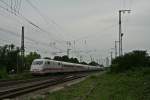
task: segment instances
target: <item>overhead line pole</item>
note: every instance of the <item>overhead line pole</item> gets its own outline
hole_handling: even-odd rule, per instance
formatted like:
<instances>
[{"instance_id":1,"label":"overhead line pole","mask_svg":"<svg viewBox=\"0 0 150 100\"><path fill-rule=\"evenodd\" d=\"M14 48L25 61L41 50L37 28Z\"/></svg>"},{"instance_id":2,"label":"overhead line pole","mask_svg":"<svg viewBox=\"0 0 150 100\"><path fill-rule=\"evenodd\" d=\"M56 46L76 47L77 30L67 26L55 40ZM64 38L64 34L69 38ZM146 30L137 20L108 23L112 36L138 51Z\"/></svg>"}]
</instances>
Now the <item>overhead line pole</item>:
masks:
<instances>
[{"instance_id":1,"label":"overhead line pole","mask_svg":"<svg viewBox=\"0 0 150 100\"><path fill-rule=\"evenodd\" d=\"M110 55L110 66L112 63L113 57L112 56L113 52L111 50Z\"/></svg>"},{"instance_id":2,"label":"overhead line pole","mask_svg":"<svg viewBox=\"0 0 150 100\"><path fill-rule=\"evenodd\" d=\"M119 56L122 56L123 55L122 46L122 38L123 34L122 31L122 27L121 16L122 12L125 13L126 12L130 13L131 10L119 10Z\"/></svg>"},{"instance_id":3,"label":"overhead line pole","mask_svg":"<svg viewBox=\"0 0 150 100\"><path fill-rule=\"evenodd\" d=\"M72 49L67 49L67 55L69 59L70 50Z\"/></svg>"},{"instance_id":4,"label":"overhead line pole","mask_svg":"<svg viewBox=\"0 0 150 100\"><path fill-rule=\"evenodd\" d=\"M119 10L119 56L121 56L121 35L120 35L122 30L121 29L121 10Z\"/></svg>"},{"instance_id":5,"label":"overhead line pole","mask_svg":"<svg viewBox=\"0 0 150 100\"><path fill-rule=\"evenodd\" d=\"M24 26L22 26L22 30L21 41L21 66L20 70L22 73L24 66L24 50L25 52L24 45Z\"/></svg>"},{"instance_id":6,"label":"overhead line pole","mask_svg":"<svg viewBox=\"0 0 150 100\"><path fill-rule=\"evenodd\" d=\"M115 41L115 59L117 56L117 43L120 41Z\"/></svg>"}]
</instances>

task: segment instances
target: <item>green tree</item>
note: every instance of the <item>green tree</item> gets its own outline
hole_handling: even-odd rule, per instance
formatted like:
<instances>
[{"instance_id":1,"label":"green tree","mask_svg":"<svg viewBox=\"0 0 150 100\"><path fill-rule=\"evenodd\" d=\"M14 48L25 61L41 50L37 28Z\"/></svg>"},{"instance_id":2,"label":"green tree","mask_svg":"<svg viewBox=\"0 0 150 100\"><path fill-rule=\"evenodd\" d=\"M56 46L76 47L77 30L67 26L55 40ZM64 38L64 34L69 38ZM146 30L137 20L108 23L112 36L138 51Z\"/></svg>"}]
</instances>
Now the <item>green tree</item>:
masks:
<instances>
[{"instance_id":1,"label":"green tree","mask_svg":"<svg viewBox=\"0 0 150 100\"><path fill-rule=\"evenodd\" d=\"M79 63L78 59L76 58L71 58L70 57L69 62L74 63Z\"/></svg>"},{"instance_id":2,"label":"green tree","mask_svg":"<svg viewBox=\"0 0 150 100\"><path fill-rule=\"evenodd\" d=\"M62 56L56 56L55 55L54 60L67 62L75 63L79 63L78 59L77 58L73 58L72 56L72 58L68 58L68 56L64 55L65 56L60 57Z\"/></svg>"},{"instance_id":3,"label":"green tree","mask_svg":"<svg viewBox=\"0 0 150 100\"><path fill-rule=\"evenodd\" d=\"M145 67L150 66L150 58L146 51L143 51L137 50L132 52L131 52L119 57L118 57L112 61L111 70L111 71L116 72L123 72L127 70L136 68L141 67Z\"/></svg>"},{"instance_id":4,"label":"green tree","mask_svg":"<svg viewBox=\"0 0 150 100\"><path fill-rule=\"evenodd\" d=\"M100 65L94 61L93 61L88 64L94 66Z\"/></svg>"},{"instance_id":5,"label":"green tree","mask_svg":"<svg viewBox=\"0 0 150 100\"><path fill-rule=\"evenodd\" d=\"M51 58L49 57L44 57L44 59L48 59L51 60Z\"/></svg>"},{"instance_id":6,"label":"green tree","mask_svg":"<svg viewBox=\"0 0 150 100\"><path fill-rule=\"evenodd\" d=\"M63 61L61 56L54 56L54 60L59 61Z\"/></svg>"},{"instance_id":7,"label":"green tree","mask_svg":"<svg viewBox=\"0 0 150 100\"><path fill-rule=\"evenodd\" d=\"M30 52L29 54L25 56L26 68L29 69L31 65L33 60L36 59L41 58L40 54L39 54L35 52Z\"/></svg>"},{"instance_id":8,"label":"green tree","mask_svg":"<svg viewBox=\"0 0 150 100\"><path fill-rule=\"evenodd\" d=\"M12 70L13 68L16 72L18 62L18 58L19 52L20 52L19 47L15 47L15 45L12 44L8 45L0 46L0 67L5 67L3 68L7 70L7 72L8 72Z\"/></svg>"},{"instance_id":9,"label":"green tree","mask_svg":"<svg viewBox=\"0 0 150 100\"><path fill-rule=\"evenodd\" d=\"M80 62L80 64L89 65L87 63L83 61L84 62Z\"/></svg>"},{"instance_id":10,"label":"green tree","mask_svg":"<svg viewBox=\"0 0 150 100\"><path fill-rule=\"evenodd\" d=\"M69 59L67 55L63 55L65 56L62 56L62 61L69 62Z\"/></svg>"}]
</instances>

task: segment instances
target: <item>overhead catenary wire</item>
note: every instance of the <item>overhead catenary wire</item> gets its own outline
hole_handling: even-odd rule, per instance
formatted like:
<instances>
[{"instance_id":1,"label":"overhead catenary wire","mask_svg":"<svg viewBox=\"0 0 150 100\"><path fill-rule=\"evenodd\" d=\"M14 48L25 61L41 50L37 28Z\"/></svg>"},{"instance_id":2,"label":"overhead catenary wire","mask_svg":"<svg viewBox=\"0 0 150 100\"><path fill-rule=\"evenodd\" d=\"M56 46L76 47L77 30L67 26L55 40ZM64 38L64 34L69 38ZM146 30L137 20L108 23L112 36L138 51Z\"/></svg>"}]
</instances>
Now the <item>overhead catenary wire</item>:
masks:
<instances>
[{"instance_id":1,"label":"overhead catenary wire","mask_svg":"<svg viewBox=\"0 0 150 100\"><path fill-rule=\"evenodd\" d=\"M19 13L21 8L22 0L19 0L18 12Z\"/></svg>"},{"instance_id":2,"label":"overhead catenary wire","mask_svg":"<svg viewBox=\"0 0 150 100\"><path fill-rule=\"evenodd\" d=\"M21 14L18 13L16 9L17 2L13 3L13 1L11 1L11 5L10 5L3 1L0 1L8 7L8 8L6 8L0 5L0 9L1 8L10 13L24 20L33 26L41 31L46 32L44 33L49 33L49 32L43 29L30 20L25 17ZM5 31L5 32L15 36L19 37L21 36L16 33L6 29L1 28L1 31ZM38 41L37 41L28 37L25 37L25 39L26 39L33 42L38 43L40 42ZM46 46L49 46L49 44L41 42L39 43ZM54 48L59 50L60 51L64 51L64 50L57 48L59 47L54 46ZM62 43L62 41L58 40L54 40L58 42L58 43ZM9 7L11 9L8 9ZM64 42L66 42L65 40Z\"/></svg>"},{"instance_id":3,"label":"overhead catenary wire","mask_svg":"<svg viewBox=\"0 0 150 100\"><path fill-rule=\"evenodd\" d=\"M31 41L32 42L36 44L38 48L39 43L41 46L48 47L49 47L49 44L43 42L37 41L39 40L32 39L28 37L25 36L25 40ZM8 34L13 35L17 37L20 37L20 35L16 33L6 29L0 27L0 31L6 32ZM56 47L54 48L60 50L58 51L63 51L63 50ZM41 50L42 50L42 49L41 48Z\"/></svg>"},{"instance_id":4,"label":"overhead catenary wire","mask_svg":"<svg viewBox=\"0 0 150 100\"><path fill-rule=\"evenodd\" d=\"M29 23L27 22L38 29L41 30L41 31L49 34L50 32L49 32L43 29L37 25L34 22L31 21L22 15L20 14L16 15L17 12L16 11L15 7L14 7L14 10L12 6L13 6L13 2L11 1L11 7L10 8L11 8L11 10L7 9L7 8L0 6L2 8L5 10L11 13L15 14L17 17L20 17ZM6 6L9 6L10 5L3 1L3 0L0 0L2 3L4 3ZM59 41L62 42L62 41L59 40L56 40L56 41ZM40 13L41 16L43 15ZM20 2L21 3L21 1ZM36 9L35 7L34 7ZM16 2L16 1L15 2ZM29 1L28 1L29 2ZM16 3L15 3L16 4ZM20 5L21 5L21 4ZM39 12L39 11L38 11ZM46 20L45 20L46 21Z\"/></svg>"},{"instance_id":5,"label":"overhead catenary wire","mask_svg":"<svg viewBox=\"0 0 150 100\"><path fill-rule=\"evenodd\" d=\"M25 20L25 21L28 22L30 25L34 26L37 29L45 33L48 33L49 34L49 31L46 30L40 27L39 25L36 24L31 20L27 18L21 14L18 14L16 7L15 9L11 9L10 11L13 11L13 13L12 14L17 14L16 16L18 16ZM90 37L91 35L89 36L82 37L78 40L78 39L76 41L83 40L84 38L87 38ZM62 43L62 41L61 40L53 40L56 41L57 43ZM26 0L30 2L32 1ZM34 40L33 41L36 43ZM13 4L15 3L13 2ZM47 42L46 44L48 44ZM17 0L18 1L18 0ZM20 1L21 1L21 0ZM10 5L9 5L10 6ZM13 6L13 5L12 5ZM16 10L15 9L16 9ZM15 10L15 11L14 10ZM23 16L23 17L22 16ZM54 23L55 24L55 23ZM57 23L56 24L57 24ZM92 34L93 35L93 34ZM64 43L65 43L65 42Z\"/></svg>"},{"instance_id":6,"label":"overhead catenary wire","mask_svg":"<svg viewBox=\"0 0 150 100\"><path fill-rule=\"evenodd\" d=\"M0 8L1 8L7 11L8 12L9 12L20 18L24 20L36 28L40 30L45 33L46 33L53 35L48 31L47 31L36 24L30 20L26 18L26 17L19 13L17 13L12 7L13 12L10 10L2 6L0 6ZM55 41L59 41L61 40L52 39ZM64 42L66 41L62 41L60 42ZM8 4L7 6L9 6Z\"/></svg>"},{"instance_id":7,"label":"overhead catenary wire","mask_svg":"<svg viewBox=\"0 0 150 100\"><path fill-rule=\"evenodd\" d=\"M20 14L16 14L14 15L23 19L33 26L46 33L50 33L41 28L37 25L35 24L31 21ZM49 44L47 43L40 42L36 40L35 42L35 40L28 37L25 37L27 40L37 43L44 45L48 47L49 47ZM9 12L10 12L12 11L8 10L4 7L0 6L2 8ZM60 49L57 47L54 48L57 49L60 51L65 51L61 49ZM56 41L60 43L63 41L55 40ZM16 36L18 35L16 34L15 34ZM15 12L16 12L16 11L15 10ZM3 29L3 31L4 31L4 30Z\"/></svg>"},{"instance_id":8,"label":"overhead catenary wire","mask_svg":"<svg viewBox=\"0 0 150 100\"><path fill-rule=\"evenodd\" d=\"M79 39L71 40L72 41L76 41L76 42L81 40L86 39L93 36L96 36L92 34L89 34L89 35L78 38ZM108 31L108 30L114 28L112 27L116 27L117 24L113 25L115 24L112 25L108 27L103 28L101 31L101 32ZM97 33L96 33L96 35L100 35Z\"/></svg>"},{"instance_id":9,"label":"overhead catenary wire","mask_svg":"<svg viewBox=\"0 0 150 100\"><path fill-rule=\"evenodd\" d=\"M1 2L7 6L8 6L10 5L5 2L6 1L0 0L0 2ZM11 1L10 10L12 14L12 0ZM9 8L6 8L6 10L9 10Z\"/></svg>"},{"instance_id":10,"label":"overhead catenary wire","mask_svg":"<svg viewBox=\"0 0 150 100\"><path fill-rule=\"evenodd\" d=\"M10 6L11 10L12 13L13 9L12 11L13 8L13 2L14 1L10 0L11 8Z\"/></svg>"},{"instance_id":11,"label":"overhead catenary wire","mask_svg":"<svg viewBox=\"0 0 150 100\"><path fill-rule=\"evenodd\" d=\"M1 28L0 26L0 31L6 32L8 34L14 35L14 36L18 37L22 36L18 34L7 29ZM32 42L39 43L39 41L32 39L28 37L26 37L24 38ZM40 42L40 43L45 44L45 43Z\"/></svg>"},{"instance_id":12,"label":"overhead catenary wire","mask_svg":"<svg viewBox=\"0 0 150 100\"><path fill-rule=\"evenodd\" d=\"M43 47L43 45L47 47L49 47L49 44L47 43L41 42L37 40L27 37L24 38L27 40L33 42L37 44L41 44ZM1 28L0 29L0 30L12 35L19 37L20 37L20 35L7 29ZM54 48L57 49L60 51L61 51L63 50L56 47Z\"/></svg>"},{"instance_id":13,"label":"overhead catenary wire","mask_svg":"<svg viewBox=\"0 0 150 100\"><path fill-rule=\"evenodd\" d=\"M48 22L40 11L37 7L32 4L33 3L29 1L31 0L26 0L29 5L42 17L44 19L45 23L49 23Z\"/></svg>"},{"instance_id":14,"label":"overhead catenary wire","mask_svg":"<svg viewBox=\"0 0 150 100\"><path fill-rule=\"evenodd\" d=\"M15 1L15 4L13 6L13 1L12 0L10 1L10 5L6 2L2 0L0 0L3 4L5 4L8 8L5 9L9 10L9 8L11 13L16 15L17 12L18 14L21 6L21 0L17 1L19 0Z\"/></svg>"},{"instance_id":15,"label":"overhead catenary wire","mask_svg":"<svg viewBox=\"0 0 150 100\"><path fill-rule=\"evenodd\" d=\"M35 6L30 0L26 0L31 7L44 19L45 23L47 23L48 27L50 23L49 22L49 21L54 25L57 27L55 28L60 28L58 29L64 31L64 29L57 23L56 22L54 19L49 18L49 17L44 15L40 10L41 9L37 9L39 8ZM62 35L61 39L63 36L63 38L65 37L61 34L58 35ZM50 20L47 20L47 18L50 19Z\"/></svg>"},{"instance_id":16,"label":"overhead catenary wire","mask_svg":"<svg viewBox=\"0 0 150 100\"><path fill-rule=\"evenodd\" d=\"M32 42L36 44L37 45L36 49L40 43L42 45L40 46L48 47L49 45L49 44L42 42L40 42L37 40L32 39L28 37L24 37L26 38L24 39ZM3 28L0 27L0 31L3 31L7 33L8 34L15 35L13 36L20 37L20 35L16 33L9 30L7 30ZM60 50L58 51L63 51L63 50L56 47L54 48ZM29 46L28 43L27 45ZM5 40L5 42L6 42L6 41ZM8 41L7 40L7 42L8 42ZM32 46L33 46L33 45L32 44ZM42 50L42 49L41 48L41 50Z\"/></svg>"},{"instance_id":17,"label":"overhead catenary wire","mask_svg":"<svg viewBox=\"0 0 150 100\"><path fill-rule=\"evenodd\" d=\"M45 23L49 26L49 21L47 20L42 12L29 0L26 0L29 5L41 16ZM59 25L53 20L51 20L51 23L56 25L57 26ZM61 39L60 41L59 39L60 42L58 43L66 42L66 41ZM54 40L57 42L58 40ZM63 38L62 36L61 38ZM61 35L61 34L60 33L60 35Z\"/></svg>"}]
</instances>

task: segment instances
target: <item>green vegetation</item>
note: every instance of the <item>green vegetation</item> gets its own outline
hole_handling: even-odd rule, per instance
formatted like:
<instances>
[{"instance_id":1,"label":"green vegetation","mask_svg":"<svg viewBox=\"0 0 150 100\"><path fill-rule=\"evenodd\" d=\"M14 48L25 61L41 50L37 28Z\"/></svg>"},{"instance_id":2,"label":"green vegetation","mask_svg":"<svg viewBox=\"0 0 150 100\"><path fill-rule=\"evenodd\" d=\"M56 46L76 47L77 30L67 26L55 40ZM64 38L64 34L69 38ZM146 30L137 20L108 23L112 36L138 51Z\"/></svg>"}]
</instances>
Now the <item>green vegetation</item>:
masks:
<instances>
[{"instance_id":1,"label":"green vegetation","mask_svg":"<svg viewBox=\"0 0 150 100\"><path fill-rule=\"evenodd\" d=\"M94 61L90 62L89 65L91 65L95 66L100 65Z\"/></svg>"},{"instance_id":2,"label":"green vegetation","mask_svg":"<svg viewBox=\"0 0 150 100\"><path fill-rule=\"evenodd\" d=\"M9 74L7 78L3 78L6 79L13 79L11 80L16 79L27 79L34 78L34 76L29 72L24 72L22 73L21 73L10 75Z\"/></svg>"},{"instance_id":3,"label":"green vegetation","mask_svg":"<svg viewBox=\"0 0 150 100\"><path fill-rule=\"evenodd\" d=\"M42 100L150 100L150 73L150 68L142 68L140 69L136 69L133 71L128 71L125 73L120 73L116 74L112 73L106 73L99 75L93 75L87 79L79 83L65 88L65 89L51 93L48 93L45 98L41 99Z\"/></svg>"},{"instance_id":4,"label":"green vegetation","mask_svg":"<svg viewBox=\"0 0 150 100\"><path fill-rule=\"evenodd\" d=\"M39 58L41 58L40 54L38 54L35 52L30 52L29 54L25 56L25 59L26 69L29 70L33 60Z\"/></svg>"},{"instance_id":5,"label":"green vegetation","mask_svg":"<svg viewBox=\"0 0 150 100\"><path fill-rule=\"evenodd\" d=\"M135 51L128 53L122 56L118 57L112 61L111 70L111 72L119 73L120 72L124 72L130 70L134 70L135 68L146 67L150 67L150 57L147 53L146 51Z\"/></svg>"},{"instance_id":6,"label":"green vegetation","mask_svg":"<svg viewBox=\"0 0 150 100\"><path fill-rule=\"evenodd\" d=\"M109 71L101 75L96 76L92 76L78 84L73 85L62 90L51 93L48 93L44 99L43 100L90 100L150 100L150 58L146 51L134 51L123 55L125 56L118 57L112 61L112 63L111 67Z\"/></svg>"},{"instance_id":7,"label":"green vegetation","mask_svg":"<svg viewBox=\"0 0 150 100\"><path fill-rule=\"evenodd\" d=\"M6 79L15 78L15 80L18 76L18 78L25 77L24 74L25 73L27 72L23 72L20 70L29 70L31 63L34 59L39 58L40 58L40 55L35 52L31 52L27 55L25 55L24 60L25 58L25 62L24 67L21 67L21 62L20 64L21 60L20 49L19 47L15 47L15 45L12 44L8 45L0 46L0 79ZM30 75L28 72L29 75L26 74L26 76L30 76ZM17 75L12 75L15 74ZM20 73L21 72L23 73Z\"/></svg>"},{"instance_id":8,"label":"green vegetation","mask_svg":"<svg viewBox=\"0 0 150 100\"><path fill-rule=\"evenodd\" d=\"M0 69L0 79L27 79L35 77L34 76L30 74L32 73L26 72L15 74L8 74L6 70L4 69Z\"/></svg>"},{"instance_id":9,"label":"green vegetation","mask_svg":"<svg viewBox=\"0 0 150 100\"><path fill-rule=\"evenodd\" d=\"M67 62L75 63L79 63L78 59L76 58L68 58L68 56L64 55L65 56L60 57L62 56L56 56L55 55L54 60Z\"/></svg>"},{"instance_id":10,"label":"green vegetation","mask_svg":"<svg viewBox=\"0 0 150 100\"><path fill-rule=\"evenodd\" d=\"M24 56L24 66L22 66L22 61L20 53L20 50L21 52L20 48L15 46L16 45L10 44L8 45L0 46L0 79L9 79L11 75L15 78L17 78L18 76L19 79L24 77L23 73L25 72L23 71L29 71L32 61L35 59L41 58L40 54L39 54L35 52L31 52L28 54ZM87 64L86 62L78 62L80 61L76 58L68 58L68 56L64 55L64 56L60 57L62 56L55 56L54 59L55 60L68 62L75 63ZM94 62L90 62L92 63L88 63L91 65L96 65L98 64ZM45 59L52 59L49 57L45 57ZM29 75L26 76L30 76L30 74L28 73Z\"/></svg>"},{"instance_id":11,"label":"green vegetation","mask_svg":"<svg viewBox=\"0 0 150 100\"><path fill-rule=\"evenodd\" d=\"M96 66L100 64L97 63L95 61L91 61L89 64L83 61L84 62L78 62L80 61L76 58L68 58L68 56L64 55L65 56L60 57L62 56L56 56L55 55L54 60L58 61L62 61L67 62L80 64L91 65ZM104 66L102 65L100 65L100 66Z\"/></svg>"},{"instance_id":12,"label":"green vegetation","mask_svg":"<svg viewBox=\"0 0 150 100\"><path fill-rule=\"evenodd\" d=\"M9 45L0 46L0 69L6 70L8 72L12 70L10 69L15 69L16 71L16 67L15 67L17 64L17 60L19 63L19 55L18 57L19 53L19 48L14 46L13 44Z\"/></svg>"},{"instance_id":13,"label":"green vegetation","mask_svg":"<svg viewBox=\"0 0 150 100\"><path fill-rule=\"evenodd\" d=\"M1 67L0 70L0 79L5 79L9 77L7 73L5 68L3 67Z\"/></svg>"}]
</instances>

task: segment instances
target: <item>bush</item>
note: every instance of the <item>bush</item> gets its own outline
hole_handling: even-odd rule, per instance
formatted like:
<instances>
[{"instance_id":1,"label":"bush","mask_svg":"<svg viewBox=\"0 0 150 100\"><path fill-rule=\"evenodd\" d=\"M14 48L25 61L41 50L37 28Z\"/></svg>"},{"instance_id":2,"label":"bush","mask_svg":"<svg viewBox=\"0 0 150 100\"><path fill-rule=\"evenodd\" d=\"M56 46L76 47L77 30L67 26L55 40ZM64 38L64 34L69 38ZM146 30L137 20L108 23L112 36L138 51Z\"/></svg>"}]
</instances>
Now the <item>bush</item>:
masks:
<instances>
[{"instance_id":1,"label":"bush","mask_svg":"<svg viewBox=\"0 0 150 100\"><path fill-rule=\"evenodd\" d=\"M112 61L111 70L111 72L124 72L128 70L133 70L135 68L141 67L145 67L150 66L150 58L147 53L146 51L134 51L129 53L128 53L123 56L118 57Z\"/></svg>"},{"instance_id":2,"label":"bush","mask_svg":"<svg viewBox=\"0 0 150 100\"><path fill-rule=\"evenodd\" d=\"M5 68L0 68L0 79L4 79L8 78L8 76L7 72ZM0 67L1 67L1 66L0 65Z\"/></svg>"}]
</instances>

